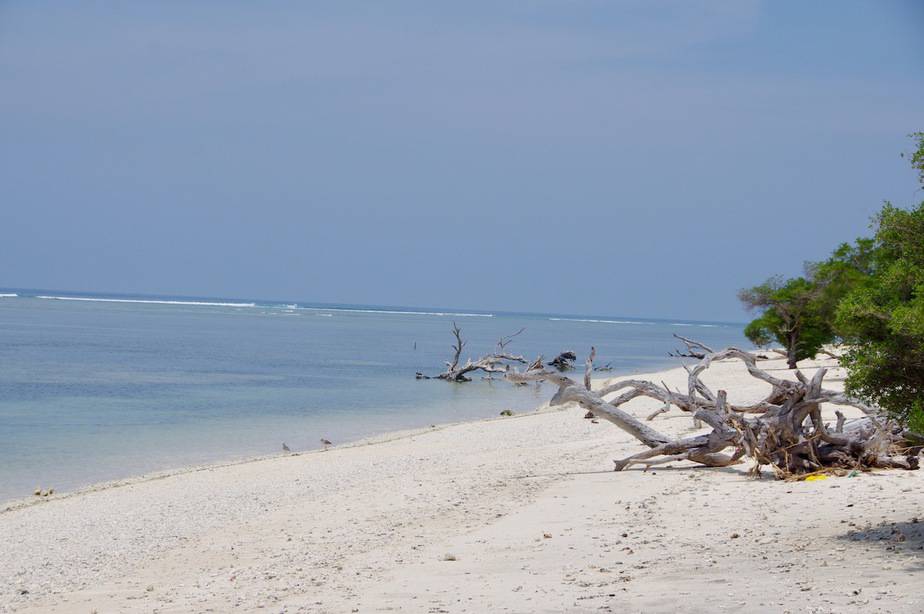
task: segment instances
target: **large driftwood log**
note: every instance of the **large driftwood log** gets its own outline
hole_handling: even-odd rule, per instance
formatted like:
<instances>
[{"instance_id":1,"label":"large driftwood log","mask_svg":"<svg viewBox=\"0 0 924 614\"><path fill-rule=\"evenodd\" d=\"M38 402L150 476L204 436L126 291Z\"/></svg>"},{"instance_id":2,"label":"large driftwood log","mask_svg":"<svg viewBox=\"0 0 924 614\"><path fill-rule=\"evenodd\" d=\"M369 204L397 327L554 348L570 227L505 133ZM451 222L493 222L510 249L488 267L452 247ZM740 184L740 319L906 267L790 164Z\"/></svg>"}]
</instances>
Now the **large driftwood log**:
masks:
<instances>
[{"instance_id":1,"label":"large driftwood log","mask_svg":"<svg viewBox=\"0 0 924 614\"><path fill-rule=\"evenodd\" d=\"M460 329L454 321L452 331L455 341L452 346L453 356L451 360L446 362L446 370L433 378L418 372L417 379L439 379L456 382L471 382L470 374L476 371L481 371L489 374L496 373L506 373L510 363L516 363L527 364L527 360L520 356L507 353L505 348L513 339L524 331L522 328L514 334L502 337L498 342L496 351L475 360L469 358L464 364L460 364L461 356L466 343L463 339Z\"/></svg>"},{"instance_id":2,"label":"large driftwood log","mask_svg":"<svg viewBox=\"0 0 924 614\"><path fill-rule=\"evenodd\" d=\"M708 351L696 365L688 369L688 389L685 393L640 380L624 380L597 390L590 390L589 375L592 371L593 350L586 366L584 382L579 383L556 371L546 370L534 364L524 372L509 371L506 378L514 382L545 381L559 386L550 404L557 405L573 402L630 434L650 449L614 462L616 471L637 464L649 466L679 460L689 460L709 466L727 466L747 457L754 461L753 472L759 475L762 466L770 466L779 477L816 471L830 467L853 468L897 468L916 469L918 465L917 450L908 446L909 436L899 425L865 404L842 393L823 389L822 384L827 370L821 367L810 380L797 370L796 381L780 379L757 367L757 356L736 348L729 348L717 352ZM772 390L763 400L747 405L730 404L724 390L712 391L700 378L715 360L742 360L750 375L769 384ZM676 407L712 429L707 433L676 439L661 433L620 407L637 397L649 397L662 402L666 408ZM833 433L821 419L821 406L825 403L852 406L861 410L865 417L845 421L841 415Z\"/></svg>"}]
</instances>

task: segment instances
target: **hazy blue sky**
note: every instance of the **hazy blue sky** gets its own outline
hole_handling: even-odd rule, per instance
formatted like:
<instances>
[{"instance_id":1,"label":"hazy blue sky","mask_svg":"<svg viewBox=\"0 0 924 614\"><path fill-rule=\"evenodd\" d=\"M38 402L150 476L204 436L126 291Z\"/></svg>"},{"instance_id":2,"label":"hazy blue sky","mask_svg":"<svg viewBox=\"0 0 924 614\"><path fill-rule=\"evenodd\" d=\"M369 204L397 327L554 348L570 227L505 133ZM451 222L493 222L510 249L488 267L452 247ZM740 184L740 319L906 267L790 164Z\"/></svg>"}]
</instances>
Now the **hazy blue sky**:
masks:
<instances>
[{"instance_id":1,"label":"hazy blue sky","mask_svg":"<svg viewBox=\"0 0 924 614\"><path fill-rule=\"evenodd\" d=\"M924 2L840 2L499 2L47 2L0 2L0 286L667 317L742 320L734 291L774 273L798 274L803 260L823 258L839 241L861 234L884 198L905 206L920 197L913 174L898 154L911 148L906 133L924 128Z\"/></svg>"}]
</instances>

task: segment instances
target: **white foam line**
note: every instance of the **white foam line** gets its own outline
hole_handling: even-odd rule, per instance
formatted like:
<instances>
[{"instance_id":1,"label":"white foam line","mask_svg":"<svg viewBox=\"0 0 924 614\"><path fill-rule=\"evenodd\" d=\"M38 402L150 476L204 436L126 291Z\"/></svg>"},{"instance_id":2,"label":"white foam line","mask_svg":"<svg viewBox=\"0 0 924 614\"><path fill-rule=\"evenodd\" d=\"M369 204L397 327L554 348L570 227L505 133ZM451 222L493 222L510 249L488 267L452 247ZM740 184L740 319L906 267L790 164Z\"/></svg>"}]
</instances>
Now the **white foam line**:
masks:
<instances>
[{"instance_id":1,"label":"white foam line","mask_svg":"<svg viewBox=\"0 0 924 614\"><path fill-rule=\"evenodd\" d=\"M0 298L13 298L18 297L18 294L12 293L0 293Z\"/></svg>"},{"instance_id":2,"label":"white foam line","mask_svg":"<svg viewBox=\"0 0 924 614\"><path fill-rule=\"evenodd\" d=\"M591 319L565 318L547 318L551 321L585 322L590 323L624 324L637 325L651 325L654 324L650 322L634 321L617 321L613 320Z\"/></svg>"},{"instance_id":3,"label":"white foam line","mask_svg":"<svg viewBox=\"0 0 924 614\"><path fill-rule=\"evenodd\" d=\"M84 297L53 296L40 295L35 297L41 299L71 301L98 302L128 303L151 304L178 305L205 306L240 307L256 307L255 303L208 302L200 301L181 301L138 299L119 299Z\"/></svg>"},{"instance_id":4,"label":"white foam line","mask_svg":"<svg viewBox=\"0 0 924 614\"><path fill-rule=\"evenodd\" d=\"M686 327L704 327L711 328L720 327L720 325L714 324L708 324L686 323L671 323L671 326Z\"/></svg>"},{"instance_id":5,"label":"white foam line","mask_svg":"<svg viewBox=\"0 0 924 614\"><path fill-rule=\"evenodd\" d=\"M466 317L494 317L493 314L459 313L449 312L433 312L411 311L387 310L365 309L341 308L326 308L304 307L299 307L298 309L317 311L329 311L359 313L379 314L402 315L416 315L439 316Z\"/></svg>"}]
</instances>

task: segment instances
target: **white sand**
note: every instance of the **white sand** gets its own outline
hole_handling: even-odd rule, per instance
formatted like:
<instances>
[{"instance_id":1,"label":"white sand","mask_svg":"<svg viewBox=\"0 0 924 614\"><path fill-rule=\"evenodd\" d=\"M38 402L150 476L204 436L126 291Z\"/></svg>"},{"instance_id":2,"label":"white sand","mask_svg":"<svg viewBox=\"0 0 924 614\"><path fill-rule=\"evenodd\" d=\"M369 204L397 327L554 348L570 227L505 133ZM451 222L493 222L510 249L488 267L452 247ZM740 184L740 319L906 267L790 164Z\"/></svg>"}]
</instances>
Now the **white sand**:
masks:
<instances>
[{"instance_id":1,"label":"white sand","mask_svg":"<svg viewBox=\"0 0 924 614\"><path fill-rule=\"evenodd\" d=\"M924 518L923 473L895 471L796 483L746 477L747 463L730 469L708 469L682 463L649 471L612 472L612 459L641 450L640 445L612 425L582 420L582 410L572 407L509 418L453 425L346 448L209 468L80 493L0 512L0 611L97 612L215 612L268 610L278 612L720 612L924 612ZM765 391L736 363L717 363L704 379L715 388L727 388L733 401L753 400ZM652 423L665 432L682 433L692 427L690 417L671 412ZM649 376L683 388L686 374L676 369ZM627 407L643 416L658 405L641 398ZM781 362L763 363L786 374Z\"/></svg>"}]
</instances>

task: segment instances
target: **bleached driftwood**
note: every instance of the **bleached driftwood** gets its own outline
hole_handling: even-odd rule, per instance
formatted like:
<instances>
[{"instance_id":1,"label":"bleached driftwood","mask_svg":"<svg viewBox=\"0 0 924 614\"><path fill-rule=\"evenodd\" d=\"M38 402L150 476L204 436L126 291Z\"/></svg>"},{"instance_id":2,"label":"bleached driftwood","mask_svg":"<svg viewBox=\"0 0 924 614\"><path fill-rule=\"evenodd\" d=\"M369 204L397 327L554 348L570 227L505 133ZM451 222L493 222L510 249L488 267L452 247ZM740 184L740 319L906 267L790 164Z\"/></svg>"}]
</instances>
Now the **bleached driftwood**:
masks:
<instances>
[{"instance_id":1,"label":"bleached driftwood","mask_svg":"<svg viewBox=\"0 0 924 614\"><path fill-rule=\"evenodd\" d=\"M466 344L462 337L461 330L454 321L452 331L455 341L452 346L453 356L451 360L446 362L446 370L433 378L417 372L417 379L439 379L456 382L471 382L470 374L476 371L481 371L489 374L496 373L507 373L509 363L528 364L522 356L507 353L505 349L512 339L522 333L525 329L521 329L515 333L501 338L497 344L497 351L474 360L470 358L464 363L460 365L461 356Z\"/></svg>"},{"instance_id":2,"label":"bleached driftwood","mask_svg":"<svg viewBox=\"0 0 924 614\"><path fill-rule=\"evenodd\" d=\"M590 390L588 373L592 370L593 350L586 366L584 382L579 384L561 373L535 366L523 372L508 371L507 379L514 382L546 381L559 387L549 404L558 405L573 402L630 434L650 449L614 462L617 471L636 464L649 466L679 460L689 460L709 466L728 466L747 456L755 462L753 472L759 474L761 466L771 466L779 477L815 471L829 467L858 468L882 467L916 469L918 465L917 451L908 449L906 434L900 426L873 408L843 393L823 389L822 384L827 370L821 367L810 380L797 370L796 381L780 379L757 367L757 356L733 347L716 352L710 351L694 366L688 369L688 390L684 393L641 380L624 380L594 391ZM713 392L700 378L715 360L742 360L750 375L769 384L772 390L763 400L747 405L730 404L725 390ZM712 429L708 433L676 439L663 434L620 407L637 397L649 397L688 413ZM820 416L823 403L852 406L861 410L866 416L849 421L839 418L834 432L830 432Z\"/></svg>"},{"instance_id":3,"label":"bleached driftwood","mask_svg":"<svg viewBox=\"0 0 924 614\"><path fill-rule=\"evenodd\" d=\"M824 347L819 349L816 355L816 360L818 355L823 355L835 360L839 361L841 357L840 355ZM768 351L777 355L783 358L789 358L789 353L785 349L775 348L768 348Z\"/></svg>"},{"instance_id":4,"label":"bleached driftwood","mask_svg":"<svg viewBox=\"0 0 924 614\"><path fill-rule=\"evenodd\" d=\"M669 356L681 358L689 358L702 359L709 353L713 353L713 349L701 343L691 339L686 338L675 333L673 336L685 344L687 348L686 352L681 351L679 349L669 353Z\"/></svg>"}]
</instances>

